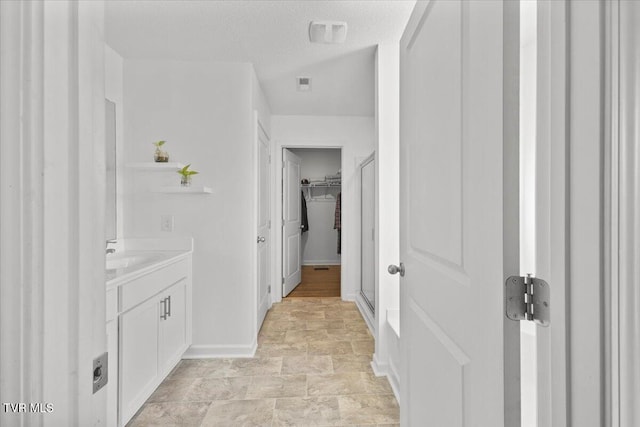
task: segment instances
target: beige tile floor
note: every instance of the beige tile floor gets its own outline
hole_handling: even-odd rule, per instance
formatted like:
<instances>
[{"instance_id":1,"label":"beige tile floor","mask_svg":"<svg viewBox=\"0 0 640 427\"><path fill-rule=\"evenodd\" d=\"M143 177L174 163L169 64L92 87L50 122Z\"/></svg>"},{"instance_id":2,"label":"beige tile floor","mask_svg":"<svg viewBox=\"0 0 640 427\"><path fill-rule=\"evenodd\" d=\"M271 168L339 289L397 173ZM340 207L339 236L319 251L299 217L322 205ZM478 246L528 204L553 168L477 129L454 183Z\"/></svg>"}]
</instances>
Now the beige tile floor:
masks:
<instances>
[{"instance_id":1,"label":"beige tile floor","mask_svg":"<svg viewBox=\"0 0 640 427\"><path fill-rule=\"evenodd\" d=\"M374 346L374 342L355 304L335 298L293 298L274 305L268 313L259 336L256 358L183 360L147 401L128 426L277 426L356 425L399 426L399 408L386 378L374 376L370 366Z\"/></svg>"}]
</instances>

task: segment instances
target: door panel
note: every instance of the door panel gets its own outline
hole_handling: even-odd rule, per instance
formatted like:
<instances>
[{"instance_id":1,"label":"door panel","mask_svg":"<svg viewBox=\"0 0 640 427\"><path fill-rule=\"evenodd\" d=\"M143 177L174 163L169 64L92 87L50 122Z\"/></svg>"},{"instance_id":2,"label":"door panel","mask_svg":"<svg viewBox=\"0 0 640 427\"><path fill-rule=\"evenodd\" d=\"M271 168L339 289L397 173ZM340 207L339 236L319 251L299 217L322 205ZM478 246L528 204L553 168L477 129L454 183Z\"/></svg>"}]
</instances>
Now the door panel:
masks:
<instances>
[{"instance_id":1,"label":"door panel","mask_svg":"<svg viewBox=\"0 0 640 427\"><path fill-rule=\"evenodd\" d=\"M283 262L283 275L284 279L283 290L283 297L288 295L301 281L301 254L300 247L301 229L300 231L301 221L300 158L287 149L283 149L283 156Z\"/></svg>"},{"instance_id":2,"label":"door panel","mask_svg":"<svg viewBox=\"0 0 640 427\"><path fill-rule=\"evenodd\" d=\"M184 280L172 286L167 293L162 295L162 298L170 297L170 301L167 302L168 306L169 316L164 320L160 320L160 329L161 337L159 357L160 357L160 369L165 372L169 370L184 353L187 340L186 335L186 280Z\"/></svg>"},{"instance_id":3,"label":"door panel","mask_svg":"<svg viewBox=\"0 0 640 427\"><path fill-rule=\"evenodd\" d=\"M259 330L265 317L267 311L270 305L270 295L269 291L270 279L270 226L271 222L270 211L270 172L269 141L259 122L257 122L258 180L258 223L257 225L258 237L263 237L265 241L258 241L257 254L258 301L257 330Z\"/></svg>"},{"instance_id":4,"label":"door panel","mask_svg":"<svg viewBox=\"0 0 640 427\"><path fill-rule=\"evenodd\" d=\"M120 416L124 424L131 418L144 402L152 391L152 387L159 373L158 358L159 318L160 297L150 299L120 316L120 341L119 345L120 357L118 373L119 373L120 397Z\"/></svg>"},{"instance_id":5,"label":"door panel","mask_svg":"<svg viewBox=\"0 0 640 427\"><path fill-rule=\"evenodd\" d=\"M494 426L515 425L505 420L520 396L505 396L505 386L510 390L518 378L510 371L505 375L506 358L518 357L518 324L506 325L503 307L503 284L508 272L517 272L518 266L506 266L504 249L518 239L517 233L505 233L505 200L517 200L503 188L505 179L517 179L517 150L505 150L503 132L503 1L477 2L453 0L433 0L417 4L401 42L400 221L400 254L407 273L401 280L401 408L402 426ZM505 177L503 162L507 154L516 165Z\"/></svg>"}]
</instances>

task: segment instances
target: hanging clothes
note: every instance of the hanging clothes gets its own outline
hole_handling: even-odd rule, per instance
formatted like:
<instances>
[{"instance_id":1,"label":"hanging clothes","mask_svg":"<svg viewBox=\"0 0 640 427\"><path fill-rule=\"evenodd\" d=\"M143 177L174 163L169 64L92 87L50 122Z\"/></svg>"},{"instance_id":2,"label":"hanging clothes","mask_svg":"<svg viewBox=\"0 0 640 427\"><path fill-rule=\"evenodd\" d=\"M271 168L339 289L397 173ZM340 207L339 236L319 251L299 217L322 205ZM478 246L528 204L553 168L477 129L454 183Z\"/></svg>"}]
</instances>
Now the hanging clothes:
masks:
<instances>
[{"instance_id":1,"label":"hanging clothes","mask_svg":"<svg viewBox=\"0 0 640 427\"><path fill-rule=\"evenodd\" d=\"M338 193L336 198L335 217L334 227L337 231L337 253L341 255L341 193L342 192Z\"/></svg>"},{"instance_id":2,"label":"hanging clothes","mask_svg":"<svg viewBox=\"0 0 640 427\"><path fill-rule=\"evenodd\" d=\"M301 191L301 233L303 233L309 231L308 215L307 210L307 206L305 197L303 191Z\"/></svg>"}]
</instances>

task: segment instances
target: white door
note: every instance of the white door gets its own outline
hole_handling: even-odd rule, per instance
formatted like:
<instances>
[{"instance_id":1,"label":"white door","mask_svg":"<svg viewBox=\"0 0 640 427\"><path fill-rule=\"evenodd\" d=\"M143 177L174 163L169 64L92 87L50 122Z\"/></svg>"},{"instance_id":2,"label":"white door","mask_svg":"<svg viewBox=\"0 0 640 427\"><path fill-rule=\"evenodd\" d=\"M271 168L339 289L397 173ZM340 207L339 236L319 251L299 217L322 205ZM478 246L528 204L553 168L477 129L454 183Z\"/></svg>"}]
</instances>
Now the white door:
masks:
<instances>
[{"instance_id":1,"label":"white door","mask_svg":"<svg viewBox=\"0 0 640 427\"><path fill-rule=\"evenodd\" d=\"M270 166L269 143L268 138L258 120L257 125L257 154L258 166L257 225L257 283L258 301L257 330L259 330L265 317L267 311L270 305L270 231L271 224L270 215Z\"/></svg>"},{"instance_id":2,"label":"white door","mask_svg":"<svg viewBox=\"0 0 640 427\"><path fill-rule=\"evenodd\" d=\"M508 2L488 1L433 0L417 3L401 41L400 216L400 259L404 264L404 275L401 279L401 425L406 426L492 426L519 426L519 324L506 319L503 307L504 279L518 270L518 232L518 165L517 138L505 139L503 133L510 122L502 117L511 108L517 112L518 104L505 104L503 84L511 79L504 71L503 32L507 18L503 16ZM517 45L517 32L513 38Z\"/></svg>"},{"instance_id":3,"label":"white door","mask_svg":"<svg viewBox=\"0 0 640 427\"><path fill-rule=\"evenodd\" d=\"M285 149L283 151L283 267L283 297L287 296L301 281L301 209L300 168L300 158L289 150Z\"/></svg>"}]
</instances>

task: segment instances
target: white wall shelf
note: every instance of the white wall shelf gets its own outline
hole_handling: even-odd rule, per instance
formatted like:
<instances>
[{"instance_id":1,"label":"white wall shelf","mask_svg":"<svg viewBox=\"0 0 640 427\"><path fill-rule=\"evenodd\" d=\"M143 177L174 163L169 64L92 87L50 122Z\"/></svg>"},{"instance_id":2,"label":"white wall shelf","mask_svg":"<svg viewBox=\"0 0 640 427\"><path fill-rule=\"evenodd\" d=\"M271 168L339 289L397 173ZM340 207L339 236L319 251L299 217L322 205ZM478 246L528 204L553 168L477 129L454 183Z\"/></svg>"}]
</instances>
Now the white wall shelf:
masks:
<instances>
[{"instance_id":1,"label":"white wall shelf","mask_svg":"<svg viewBox=\"0 0 640 427\"><path fill-rule=\"evenodd\" d=\"M152 190L153 192L160 193L188 194L208 194L212 193L212 188L204 186L192 186L187 187L179 186L169 186L157 187Z\"/></svg>"},{"instance_id":2,"label":"white wall shelf","mask_svg":"<svg viewBox=\"0 0 640 427\"><path fill-rule=\"evenodd\" d=\"M186 166L182 163L176 162L138 162L134 163L128 163L126 167L139 170L164 172L169 171L176 171Z\"/></svg>"}]
</instances>

